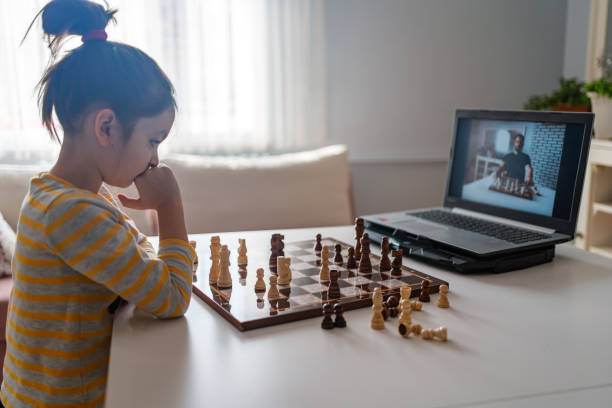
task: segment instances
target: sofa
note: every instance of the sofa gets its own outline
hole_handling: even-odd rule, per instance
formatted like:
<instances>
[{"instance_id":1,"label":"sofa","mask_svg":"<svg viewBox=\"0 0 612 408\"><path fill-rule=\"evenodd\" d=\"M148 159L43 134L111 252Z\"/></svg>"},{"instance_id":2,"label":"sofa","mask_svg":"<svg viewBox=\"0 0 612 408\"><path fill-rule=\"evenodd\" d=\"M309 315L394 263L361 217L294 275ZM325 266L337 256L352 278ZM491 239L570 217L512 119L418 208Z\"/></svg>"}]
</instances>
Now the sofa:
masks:
<instances>
[{"instance_id":1,"label":"sofa","mask_svg":"<svg viewBox=\"0 0 612 408\"><path fill-rule=\"evenodd\" d=\"M188 234L200 233L280 229L351 224L354 217L352 186L347 157L347 148L343 145L334 145L312 150L274 155L245 157L178 155L168 155L161 161L172 168L180 186ZM0 215L12 230L16 231L19 209L28 189L29 179L37 173L49 169L42 166L14 166L0 165ZM124 208L142 232L148 235L158 235L158 230L155 211L136 211ZM0 279L0 352L3 360L5 347L4 339L7 307L11 286L11 278ZM121 193L133 197L138 195L133 185L127 189L110 188L113 194Z\"/></svg>"}]
</instances>

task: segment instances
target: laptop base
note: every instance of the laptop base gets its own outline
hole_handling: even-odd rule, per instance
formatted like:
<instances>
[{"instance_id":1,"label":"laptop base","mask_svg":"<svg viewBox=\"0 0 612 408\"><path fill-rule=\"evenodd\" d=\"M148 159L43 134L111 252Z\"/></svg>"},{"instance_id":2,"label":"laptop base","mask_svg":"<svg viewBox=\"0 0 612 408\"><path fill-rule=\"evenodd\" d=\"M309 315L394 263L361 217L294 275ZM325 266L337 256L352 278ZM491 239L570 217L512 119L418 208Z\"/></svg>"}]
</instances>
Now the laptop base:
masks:
<instances>
[{"instance_id":1,"label":"laptop base","mask_svg":"<svg viewBox=\"0 0 612 408\"><path fill-rule=\"evenodd\" d=\"M435 266L453 270L464 273L499 273L522 269L552 261L555 254L555 246L531 249L499 256L487 257L476 257L441 247L432 241L411 238L402 234L390 234L395 236L390 236L388 232L378 228L370 223L365 230L373 242L380 244L384 236L389 239L390 248L396 249L401 248L404 255Z\"/></svg>"}]
</instances>

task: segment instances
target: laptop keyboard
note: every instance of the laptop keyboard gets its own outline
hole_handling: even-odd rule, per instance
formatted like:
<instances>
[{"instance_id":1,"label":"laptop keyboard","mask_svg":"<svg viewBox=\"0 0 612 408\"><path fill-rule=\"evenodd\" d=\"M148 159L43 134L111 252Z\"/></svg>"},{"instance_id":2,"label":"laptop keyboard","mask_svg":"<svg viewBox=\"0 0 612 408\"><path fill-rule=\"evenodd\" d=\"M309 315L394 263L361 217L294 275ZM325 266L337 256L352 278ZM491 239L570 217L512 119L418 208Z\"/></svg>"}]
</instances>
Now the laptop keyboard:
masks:
<instances>
[{"instance_id":1,"label":"laptop keyboard","mask_svg":"<svg viewBox=\"0 0 612 408\"><path fill-rule=\"evenodd\" d=\"M524 229L509 226L499 223L492 222L447 211L435 210L431 210L409 214L417 217L442 224L486 235L517 244L548 238L551 237L548 235Z\"/></svg>"}]
</instances>

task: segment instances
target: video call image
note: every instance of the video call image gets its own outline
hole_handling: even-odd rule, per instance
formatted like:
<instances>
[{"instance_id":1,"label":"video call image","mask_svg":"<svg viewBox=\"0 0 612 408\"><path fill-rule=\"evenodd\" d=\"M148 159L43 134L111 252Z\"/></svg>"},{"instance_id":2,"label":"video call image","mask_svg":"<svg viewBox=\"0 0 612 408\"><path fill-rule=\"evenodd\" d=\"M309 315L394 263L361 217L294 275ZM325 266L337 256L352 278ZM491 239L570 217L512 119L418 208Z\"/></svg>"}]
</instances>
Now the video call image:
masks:
<instances>
[{"instance_id":1,"label":"video call image","mask_svg":"<svg viewBox=\"0 0 612 408\"><path fill-rule=\"evenodd\" d=\"M462 199L548 216L552 215L554 204L566 125L526 122L505 122L482 120L471 120L470 139L462 191Z\"/></svg>"}]
</instances>

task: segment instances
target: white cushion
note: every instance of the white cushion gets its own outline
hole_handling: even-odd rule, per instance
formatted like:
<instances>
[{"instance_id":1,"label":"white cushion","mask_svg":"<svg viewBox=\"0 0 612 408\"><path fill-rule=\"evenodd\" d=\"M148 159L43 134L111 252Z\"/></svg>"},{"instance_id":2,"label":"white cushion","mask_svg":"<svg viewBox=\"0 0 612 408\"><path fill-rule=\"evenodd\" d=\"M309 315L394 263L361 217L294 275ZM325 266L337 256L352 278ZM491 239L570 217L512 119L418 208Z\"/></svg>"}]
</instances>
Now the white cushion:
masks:
<instances>
[{"instance_id":1,"label":"white cushion","mask_svg":"<svg viewBox=\"0 0 612 408\"><path fill-rule=\"evenodd\" d=\"M230 231L346 225L351 223L350 177L347 160L347 150L345 145L335 145L314 150L276 155L245 157L172 155L163 160L174 172L180 185L188 233L226 232Z\"/></svg>"}]
</instances>

